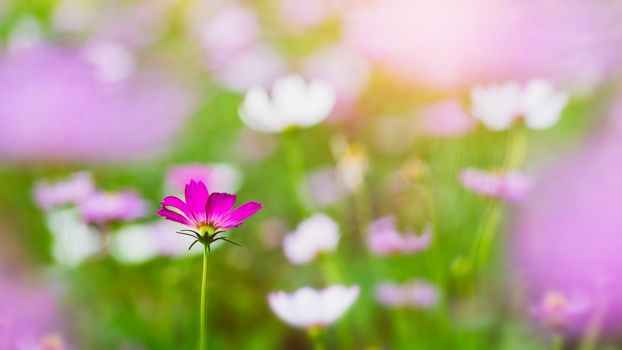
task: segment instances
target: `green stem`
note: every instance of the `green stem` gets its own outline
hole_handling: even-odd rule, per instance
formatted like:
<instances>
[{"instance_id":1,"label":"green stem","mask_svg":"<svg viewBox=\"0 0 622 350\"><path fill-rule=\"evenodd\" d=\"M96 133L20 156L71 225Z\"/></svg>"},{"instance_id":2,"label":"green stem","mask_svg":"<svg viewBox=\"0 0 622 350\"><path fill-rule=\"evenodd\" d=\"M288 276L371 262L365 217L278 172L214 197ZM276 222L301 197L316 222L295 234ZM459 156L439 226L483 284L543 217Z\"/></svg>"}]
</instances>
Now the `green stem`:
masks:
<instances>
[{"instance_id":1,"label":"green stem","mask_svg":"<svg viewBox=\"0 0 622 350\"><path fill-rule=\"evenodd\" d=\"M289 130L284 133L286 159L289 175L291 181L292 193L298 205L302 217L305 217L307 213L307 194L306 187L303 187L304 191L305 192L301 193L300 185L306 171L304 156L298 130Z\"/></svg>"},{"instance_id":2,"label":"green stem","mask_svg":"<svg viewBox=\"0 0 622 350\"><path fill-rule=\"evenodd\" d=\"M206 304L207 282L207 264L208 248L208 244L203 244L204 248L203 259L202 282L201 287L200 317L200 337L199 350L206 350Z\"/></svg>"},{"instance_id":3,"label":"green stem","mask_svg":"<svg viewBox=\"0 0 622 350\"><path fill-rule=\"evenodd\" d=\"M564 339L562 334L558 332L556 332L552 337L552 350L563 350L564 348Z\"/></svg>"},{"instance_id":4,"label":"green stem","mask_svg":"<svg viewBox=\"0 0 622 350\"><path fill-rule=\"evenodd\" d=\"M470 264L473 271L477 271L477 265L486 263L489 257L492 245L496 236L498 229L498 225L501 219L502 209L502 204L498 201L493 201L488 207L477 232L473 247L471 251ZM502 171L503 174L520 168L524 161L527 151L527 137L525 129L513 130L509 139Z\"/></svg>"},{"instance_id":5,"label":"green stem","mask_svg":"<svg viewBox=\"0 0 622 350\"><path fill-rule=\"evenodd\" d=\"M309 328L308 333L309 337L313 345L313 349L316 350L324 350L325 348L323 340L323 329L319 328Z\"/></svg>"}]
</instances>

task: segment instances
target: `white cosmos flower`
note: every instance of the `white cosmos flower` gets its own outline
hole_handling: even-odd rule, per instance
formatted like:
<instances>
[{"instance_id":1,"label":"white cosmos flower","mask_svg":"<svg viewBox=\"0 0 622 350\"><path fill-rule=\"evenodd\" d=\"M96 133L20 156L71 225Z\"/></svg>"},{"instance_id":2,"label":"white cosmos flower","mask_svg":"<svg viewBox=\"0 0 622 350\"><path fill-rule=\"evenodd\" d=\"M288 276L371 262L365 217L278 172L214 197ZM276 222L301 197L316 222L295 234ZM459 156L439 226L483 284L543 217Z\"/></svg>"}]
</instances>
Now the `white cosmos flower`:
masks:
<instances>
[{"instance_id":1,"label":"white cosmos flower","mask_svg":"<svg viewBox=\"0 0 622 350\"><path fill-rule=\"evenodd\" d=\"M75 209L67 209L63 208L48 212L46 216L46 225L52 234L53 238L52 255L56 262L60 265L71 268L80 265L83 261L99 252L102 247L102 241L97 231L92 227L83 222Z\"/></svg>"},{"instance_id":2,"label":"white cosmos flower","mask_svg":"<svg viewBox=\"0 0 622 350\"><path fill-rule=\"evenodd\" d=\"M336 99L336 94L333 88L323 81L313 80L308 85L300 75L288 75L277 80L272 88L271 97L263 87L253 87L247 93L239 111L241 119L247 126L261 132L276 133L291 127L309 127L319 123L328 117L334 106Z\"/></svg>"},{"instance_id":3,"label":"white cosmos flower","mask_svg":"<svg viewBox=\"0 0 622 350\"><path fill-rule=\"evenodd\" d=\"M351 307L358 297L360 290L358 286L347 287L340 285L334 285L322 290L317 290L307 287L298 290L293 293L277 292L270 294L268 298L269 304L274 313L285 322L295 327L303 328L322 327L330 325L335 322Z\"/></svg>"},{"instance_id":4,"label":"white cosmos flower","mask_svg":"<svg viewBox=\"0 0 622 350\"><path fill-rule=\"evenodd\" d=\"M561 113L568 101L568 95L564 92L556 91L551 83L545 80L538 79L529 81L524 87L515 82L507 82L503 84L484 87L479 86L472 89L471 94L472 112L475 118L479 120L488 128L494 130L505 130L510 128L517 119L522 118L527 126L532 129L545 129L551 127L559 120Z\"/></svg>"},{"instance_id":5,"label":"white cosmos flower","mask_svg":"<svg viewBox=\"0 0 622 350\"><path fill-rule=\"evenodd\" d=\"M284 253L288 260L294 264L302 264L310 262L320 253L334 251L338 245L339 237L339 228L336 222L329 217L323 214L317 214L299 223L295 231L287 235L283 240L283 245Z\"/></svg>"}]
</instances>

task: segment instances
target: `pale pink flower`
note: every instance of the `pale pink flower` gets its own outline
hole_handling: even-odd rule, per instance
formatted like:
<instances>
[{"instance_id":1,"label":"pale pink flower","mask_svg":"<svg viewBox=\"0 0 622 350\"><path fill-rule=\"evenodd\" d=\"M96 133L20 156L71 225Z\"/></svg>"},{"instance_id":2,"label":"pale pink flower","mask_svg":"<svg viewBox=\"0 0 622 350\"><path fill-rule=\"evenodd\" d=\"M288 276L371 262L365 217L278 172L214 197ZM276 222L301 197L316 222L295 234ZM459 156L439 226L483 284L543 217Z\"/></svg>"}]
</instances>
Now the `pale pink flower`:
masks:
<instances>
[{"instance_id":1,"label":"pale pink flower","mask_svg":"<svg viewBox=\"0 0 622 350\"><path fill-rule=\"evenodd\" d=\"M398 73L400 78L442 89L460 89L476 82L515 79L523 80L538 76L556 80L590 79L606 77L608 73L620 70L621 43L619 18L622 6L605 1L572 0L563 2L552 1L479 0L465 2L450 0L391 0L387 1L364 1L345 15L344 34L346 42L374 61Z\"/></svg>"},{"instance_id":2,"label":"pale pink flower","mask_svg":"<svg viewBox=\"0 0 622 350\"><path fill-rule=\"evenodd\" d=\"M91 174L87 172L80 172L72 175L66 180L53 183L43 180L36 183L34 191L35 200L38 206L43 209L50 209L54 207L70 205L77 205L87 198L95 192L95 186Z\"/></svg>"},{"instance_id":3,"label":"pale pink flower","mask_svg":"<svg viewBox=\"0 0 622 350\"><path fill-rule=\"evenodd\" d=\"M304 264L312 261L320 254L334 251L337 247L339 240L339 228L336 222L325 214L316 214L315 215L301 222L293 233L286 235L283 240L283 244L284 254L291 263L296 264Z\"/></svg>"},{"instance_id":4,"label":"pale pink flower","mask_svg":"<svg viewBox=\"0 0 622 350\"><path fill-rule=\"evenodd\" d=\"M239 187L241 180L241 175L239 171L231 165L225 164L203 164L195 163L173 166L167 173L166 182L168 189L181 193L185 188L186 184L193 180L197 182L200 181L206 184L209 189L215 192L235 192Z\"/></svg>"},{"instance_id":5,"label":"pale pink flower","mask_svg":"<svg viewBox=\"0 0 622 350\"><path fill-rule=\"evenodd\" d=\"M369 250L375 254L382 256L393 254L406 254L419 252L428 248L432 240L432 235L431 228L427 228L420 236L413 233L401 233L397 231L394 217L386 216L373 222L368 228L367 243Z\"/></svg>"},{"instance_id":6,"label":"pale pink flower","mask_svg":"<svg viewBox=\"0 0 622 350\"><path fill-rule=\"evenodd\" d=\"M94 224L104 224L119 221L131 221L145 216L147 208L147 206L143 199L135 192L130 191L114 193L99 192L92 195L80 203L78 207L80 215L84 221Z\"/></svg>"},{"instance_id":7,"label":"pale pink flower","mask_svg":"<svg viewBox=\"0 0 622 350\"><path fill-rule=\"evenodd\" d=\"M63 330L61 311L52 293L43 287L12 278L1 276L0 281L0 349L7 350L66 350L66 347L43 347L43 345L65 345L60 334Z\"/></svg>"},{"instance_id":8,"label":"pale pink flower","mask_svg":"<svg viewBox=\"0 0 622 350\"><path fill-rule=\"evenodd\" d=\"M309 193L315 202L321 206L326 206L337 202L347 197L350 193L339 177L335 168L331 167L325 167L310 172L306 180L306 184L309 190Z\"/></svg>"},{"instance_id":9,"label":"pale pink flower","mask_svg":"<svg viewBox=\"0 0 622 350\"><path fill-rule=\"evenodd\" d=\"M82 57L79 50L44 46L0 55L0 85L12 88L0 90L0 157L9 161L26 162L59 161L94 162L127 160L148 156L163 150L172 142L172 137L190 114L193 104L187 90L154 74L134 74L126 80L113 82L101 80L101 71Z\"/></svg>"},{"instance_id":10,"label":"pale pink flower","mask_svg":"<svg viewBox=\"0 0 622 350\"><path fill-rule=\"evenodd\" d=\"M216 80L224 86L237 92L245 92L249 89L258 86L263 87L267 87L274 83L277 78L286 72L287 67L283 58L273 49L265 45L258 44L231 57L229 57L225 64L213 68L213 73Z\"/></svg>"},{"instance_id":11,"label":"pale pink flower","mask_svg":"<svg viewBox=\"0 0 622 350\"><path fill-rule=\"evenodd\" d=\"M290 29L300 31L314 27L324 22L327 18L335 13L332 3L335 0L280 0L280 6L281 18Z\"/></svg>"},{"instance_id":12,"label":"pale pink flower","mask_svg":"<svg viewBox=\"0 0 622 350\"><path fill-rule=\"evenodd\" d=\"M538 305L533 309L533 315L547 327L557 330L563 330L570 322L574 321L578 318L586 315L591 308L591 304L588 298L584 296L574 295L568 295L564 293L555 291L550 291L545 294Z\"/></svg>"},{"instance_id":13,"label":"pale pink flower","mask_svg":"<svg viewBox=\"0 0 622 350\"><path fill-rule=\"evenodd\" d=\"M259 22L254 12L240 5L232 4L221 9L213 16L207 20L203 20L195 24L204 50L210 61L210 64L214 67L221 67L233 58L252 47L258 42L260 29Z\"/></svg>"},{"instance_id":14,"label":"pale pink flower","mask_svg":"<svg viewBox=\"0 0 622 350\"><path fill-rule=\"evenodd\" d=\"M417 123L420 130L426 135L438 137L450 137L463 135L473 130L476 124L476 120L469 116L459 102L455 100L447 100L428 105L419 110Z\"/></svg>"},{"instance_id":15,"label":"pale pink flower","mask_svg":"<svg viewBox=\"0 0 622 350\"><path fill-rule=\"evenodd\" d=\"M302 69L309 78L321 79L329 83L335 90L337 99L335 107L336 117L344 117L348 115L354 107L356 100L365 87L369 79L371 68L369 63L356 52L343 45L335 45L314 54L306 59L303 63Z\"/></svg>"},{"instance_id":16,"label":"pale pink flower","mask_svg":"<svg viewBox=\"0 0 622 350\"><path fill-rule=\"evenodd\" d=\"M509 202L516 203L521 201L527 196L532 184L531 178L521 173L515 172L502 173L488 172L483 171L472 168L469 168L462 171L460 178L462 185L467 189L475 193L488 197L501 199Z\"/></svg>"},{"instance_id":17,"label":"pale pink flower","mask_svg":"<svg viewBox=\"0 0 622 350\"><path fill-rule=\"evenodd\" d=\"M306 287L298 290L293 293L279 292L271 293L268 297L269 304L274 313L285 322L295 327L307 329L317 327L326 327L336 322L354 303L358 297L360 291L358 286L348 287L340 285L334 285L322 290L317 290Z\"/></svg>"},{"instance_id":18,"label":"pale pink flower","mask_svg":"<svg viewBox=\"0 0 622 350\"><path fill-rule=\"evenodd\" d=\"M439 300L439 293L437 287L427 281L415 280L402 285L391 283L382 283L376 286L376 298L378 302L386 306L393 307L408 307L424 309L432 308L438 304Z\"/></svg>"}]
</instances>

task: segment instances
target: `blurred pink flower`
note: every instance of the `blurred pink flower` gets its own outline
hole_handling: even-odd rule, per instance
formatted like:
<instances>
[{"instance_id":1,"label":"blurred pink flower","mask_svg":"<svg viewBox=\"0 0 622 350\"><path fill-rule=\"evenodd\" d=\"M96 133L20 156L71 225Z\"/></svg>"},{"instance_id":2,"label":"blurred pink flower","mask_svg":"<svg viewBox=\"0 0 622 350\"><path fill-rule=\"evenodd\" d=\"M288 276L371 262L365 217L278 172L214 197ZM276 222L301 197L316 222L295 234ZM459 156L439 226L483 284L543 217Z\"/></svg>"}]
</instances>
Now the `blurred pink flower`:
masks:
<instances>
[{"instance_id":1,"label":"blurred pink flower","mask_svg":"<svg viewBox=\"0 0 622 350\"><path fill-rule=\"evenodd\" d=\"M367 244L370 251L377 255L382 256L393 254L406 254L419 252L428 248L431 243L432 237L431 228L428 227L421 236L413 233L407 233L403 234L397 231L394 217L387 216L375 221L368 227Z\"/></svg>"},{"instance_id":2,"label":"blurred pink flower","mask_svg":"<svg viewBox=\"0 0 622 350\"><path fill-rule=\"evenodd\" d=\"M431 104L424 107L419 111L417 122L419 128L424 134L435 137L451 137L463 135L473 130L476 124L475 119L468 115L459 102L455 100L448 100Z\"/></svg>"},{"instance_id":3,"label":"blurred pink flower","mask_svg":"<svg viewBox=\"0 0 622 350\"><path fill-rule=\"evenodd\" d=\"M513 238L510 246L514 258L511 263L525 283L530 305L540 303L542 296L551 291L558 291L570 298L575 292L589 299L601 321L603 334L616 337L622 330L622 257L619 248L622 244L622 224L620 212L620 199L622 195L622 144L622 100L618 100L609 120L580 148L543 174L535 184L531 196L514 221ZM569 321L566 327L572 335L581 336L590 322L589 317Z\"/></svg>"},{"instance_id":4,"label":"blurred pink flower","mask_svg":"<svg viewBox=\"0 0 622 350\"><path fill-rule=\"evenodd\" d=\"M208 57L213 67L221 67L239 54L255 46L259 39L260 25L255 13L240 5L232 4L221 9L213 16L207 20L204 20L195 24L197 30L201 40L205 53Z\"/></svg>"},{"instance_id":5,"label":"blurred pink flower","mask_svg":"<svg viewBox=\"0 0 622 350\"><path fill-rule=\"evenodd\" d=\"M316 203L321 206L326 206L337 202L347 197L350 192L342 182L339 177L335 168L331 167L325 167L310 172L306 180L306 184L308 187L308 192Z\"/></svg>"},{"instance_id":6,"label":"blurred pink flower","mask_svg":"<svg viewBox=\"0 0 622 350\"><path fill-rule=\"evenodd\" d=\"M619 34L622 23L619 19L622 7L611 2L574 0L562 2L556 1L481 0L465 2L448 0L433 1L416 0L367 1L346 14L344 29L345 41L374 61L385 66L412 81L443 89L463 88L475 82L530 78L540 76L551 79L591 79L604 77L612 70L619 70L622 38Z\"/></svg>"},{"instance_id":7,"label":"blurred pink flower","mask_svg":"<svg viewBox=\"0 0 622 350\"><path fill-rule=\"evenodd\" d=\"M565 328L568 323L579 317L585 316L590 310L591 305L588 298L574 295L569 297L563 293L551 291L543 295L541 302L533 309L533 315L546 326L554 330L561 331Z\"/></svg>"},{"instance_id":8,"label":"blurred pink flower","mask_svg":"<svg viewBox=\"0 0 622 350\"><path fill-rule=\"evenodd\" d=\"M352 108L358 97L363 90L369 78L371 68L368 62L356 52L342 45L336 45L318 52L307 58L303 63L303 71L308 78L320 79L328 83L336 90L337 100L335 107L335 115L338 117L344 117L350 114Z\"/></svg>"},{"instance_id":9,"label":"blurred pink flower","mask_svg":"<svg viewBox=\"0 0 622 350\"><path fill-rule=\"evenodd\" d=\"M531 185L531 178L523 174L517 172L499 173L482 171L473 168L469 168L462 171L460 178L462 185L467 189L475 193L488 197L501 199L509 202L516 203L524 200L530 191Z\"/></svg>"},{"instance_id":10,"label":"blurred pink flower","mask_svg":"<svg viewBox=\"0 0 622 350\"><path fill-rule=\"evenodd\" d=\"M280 6L281 18L288 27L293 30L300 31L314 27L324 22L327 18L335 13L335 9L332 3L335 0L280 0Z\"/></svg>"},{"instance_id":11,"label":"blurred pink flower","mask_svg":"<svg viewBox=\"0 0 622 350\"><path fill-rule=\"evenodd\" d=\"M229 57L225 64L212 69L215 79L224 86L237 92L245 92L249 89L255 86L261 86L265 87L269 86L281 75L286 71L286 65L282 57L270 47L263 45L256 45L231 57Z\"/></svg>"},{"instance_id":12,"label":"blurred pink flower","mask_svg":"<svg viewBox=\"0 0 622 350\"><path fill-rule=\"evenodd\" d=\"M186 90L177 85L165 82L153 75L137 74L122 82L108 82L101 79L98 68L84 60L76 50L47 47L40 47L11 53L0 54L0 85L12 87L0 92L0 159L23 162L63 160L89 162L126 160L151 155L166 149L173 136L191 112L191 100Z\"/></svg>"},{"instance_id":13,"label":"blurred pink flower","mask_svg":"<svg viewBox=\"0 0 622 350\"><path fill-rule=\"evenodd\" d=\"M214 192L210 194L204 182L191 180L185 187L185 202L179 198L172 196L165 197L161 203L161 208L156 214L167 219L195 229L199 231L208 230L211 235L233 228L238 227L243 224L244 220L253 215L262 208L261 204L255 201L245 203L234 209L233 209L237 196L231 194Z\"/></svg>"},{"instance_id":14,"label":"blurred pink flower","mask_svg":"<svg viewBox=\"0 0 622 350\"><path fill-rule=\"evenodd\" d=\"M283 247L284 253L288 260L294 264L303 264L313 261L319 254L334 251L337 247L339 240L339 228L336 222L331 218L323 214L315 214L315 215L301 222L293 233L286 235L283 240Z\"/></svg>"},{"instance_id":15,"label":"blurred pink flower","mask_svg":"<svg viewBox=\"0 0 622 350\"><path fill-rule=\"evenodd\" d=\"M35 185L34 194L35 200L38 206L43 209L50 209L54 207L69 205L77 205L96 191L91 174L87 172L80 172L72 175L66 180L53 183L44 180L38 181Z\"/></svg>"},{"instance_id":16,"label":"blurred pink flower","mask_svg":"<svg viewBox=\"0 0 622 350\"><path fill-rule=\"evenodd\" d=\"M308 329L316 327L326 327L336 322L354 303L358 297L360 291L358 286L348 287L338 285L334 285L322 290L317 290L306 287L298 290L291 294L280 292L271 293L268 297L269 304L273 312L285 322L295 327Z\"/></svg>"},{"instance_id":17,"label":"blurred pink flower","mask_svg":"<svg viewBox=\"0 0 622 350\"><path fill-rule=\"evenodd\" d=\"M119 221L131 221L145 216L147 210L147 206L143 199L135 192L131 191L125 191L127 192L113 193L99 192L92 195L87 198L79 204L78 209L81 217L86 222L99 225Z\"/></svg>"},{"instance_id":18,"label":"blurred pink flower","mask_svg":"<svg viewBox=\"0 0 622 350\"><path fill-rule=\"evenodd\" d=\"M167 186L170 190L182 193L186 184L193 180L197 182L202 182L210 189L215 192L235 192L239 187L241 180L241 175L237 169L227 164L202 164L197 163L193 164L178 165L169 169L166 180Z\"/></svg>"},{"instance_id":19,"label":"blurred pink flower","mask_svg":"<svg viewBox=\"0 0 622 350\"><path fill-rule=\"evenodd\" d=\"M31 349L36 350L66 350L65 344L60 335L63 329L60 311L52 294L39 286L28 284L18 280L1 277L0 282L0 349L13 350ZM44 347L44 345L53 345L57 347Z\"/></svg>"},{"instance_id":20,"label":"blurred pink flower","mask_svg":"<svg viewBox=\"0 0 622 350\"><path fill-rule=\"evenodd\" d=\"M382 283L376 286L376 299L382 304L391 307L409 307L426 309L436 306L439 300L439 293L437 287L427 282L419 280L415 280L402 285L391 283Z\"/></svg>"}]
</instances>

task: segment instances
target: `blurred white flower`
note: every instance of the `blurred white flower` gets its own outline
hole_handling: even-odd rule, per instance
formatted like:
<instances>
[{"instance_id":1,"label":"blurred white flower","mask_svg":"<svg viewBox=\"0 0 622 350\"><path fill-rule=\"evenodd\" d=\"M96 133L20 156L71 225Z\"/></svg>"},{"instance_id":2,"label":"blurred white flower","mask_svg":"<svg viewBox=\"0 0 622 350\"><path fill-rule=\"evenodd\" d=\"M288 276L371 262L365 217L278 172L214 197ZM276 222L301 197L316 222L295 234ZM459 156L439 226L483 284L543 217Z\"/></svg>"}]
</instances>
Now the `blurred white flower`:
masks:
<instances>
[{"instance_id":1,"label":"blurred white flower","mask_svg":"<svg viewBox=\"0 0 622 350\"><path fill-rule=\"evenodd\" d=\"M123 263L139 263L147 261L157 256L158 252L155 243L152 226L146 225L130 225L117 232L113 237L111 245L112 255L119 261Z\"/></svg>"},{"instance_id":2,"label":"blurred white flower","mask_svg":"<svg viewBox=\"0 0 622 350\"><path fill-rule=\"evenodd\" d=\"M268 298L269 304L274 313L285 322L295 327L304 328L325 327L334 323L351 307L358 297L360 290L358 286L348 287L339 285L335 285L322 290L317 290L306 287L298 290L290 294L283 292L279 292L271 293Z\"/></svg>"},{"instance_id":3,"label":"blurred white flower","mask_svg":"<svg viewBox=\"0 0 622 350\"><path fill-rule=\"evenodd\" d=\"M271 97L263 87L255 87L249 90L240 108L239 113L242 121L249 127L262 132L280 132L292 127L309 127L317 124L326 119L333 109L336 99L336 94L333 88L323 81L313 80L308 85L300 75L288 75L277 80L272 88Z\"/></svg>"},{"instance_id":4,"label":"blurred white flower","mask_svg":"<svg viewBox=\"0 0 622 350\"><path fill-rule=\"evenodd\" d=\"M58 206L73 205L77 205L90 196L95 193L96 189L91 174L87 172L79 172L72 175L68 179L54 183L42 180L37 182L34 189L34 197L38 206L43 209L50 209Z\"/></svg>"},{"instance_id":5,"label":"blurred white flower","mask_svg":"<svg viewBox=\"0 0 622 350\"><path fill-rule=\"evenodd\" d=\"M339 238L339 228L336 222L329 217L323 214L316 214L300 223L295 231L286 236L283 240L283 244L284 254L291 263L296 264L302 264L310 262L315 259L315 257L321 253L334 251L338 244Z\"/></svg>"},{"instance_id":6,"label":"blurred white flower","mask_svg":"<svg viewBox=\"0 0 622 350\"><path fill-rule=\"evenodd\" d=\"M537 79L528 82L524 87L515 82L507 82L501 85L493 85L485 87L474 87L471 92L472 112L475 118L479 119L486 127L492 130L505 130L510 128L517 119L523 119L526 126L532 129L545 129L551 127L559 120L561 113L568 101L568 95L564 92L556 91L551 83L545 80Z\"/></svg>"},{"instance_id":7,"label":"blurred white flower","mask_svg":"<svg viewBox=\"0 0 622 350\"><path fill-rule=\"evenodd\" d=\"M43 35L39 21L36 18L28 16L21 19L19 21L11 30L7 46L8 51L15 51L28 49L43 43Z\"/></svg>"},{"instance_id":8,"label":"blurred white flower","mask_svg":"<svg viewBox=\"0 0 622 350\"><path fill-rule=\"evenodd\" d=\"M136 224L124 227L113 235L111 243L111 252L114 258L121 263L128 264L136 264L148 261L161 256L166 257L183 258L203 253L202 248L199 244L195 244L190 251L188 249L193 241L190 238L186 239L175 232L185 227L183 225L169 221L159 221L155 223L145 224Z\"/></svg>"},{"instance_id":9,"label":"blurred white flower","mask_svg":"<svg viewBox=\"0 0 622 350\"><path fill-rule=\"evenodd\" d=\"M52 15L52 25L57 31L64 32L78 32L82 30L86 27L94 23L97 12L97 8L93 1L77 0L61 0L57 5Z\"/></svg>"},{"instance_id":10,"label":"blurred white flower","mask_svg":"<svg viewBox=\"0 0 622 350\"><path fill-rule=\"evenodd\" d=\"M102 242L97 230L83 222L75 209L60 209L48 213L46 217L46 225L53 236L52 255L55 261L61 265L69 267L75 267L89 257L99 252L102 246Z\"/></svg>"}]
</instances>

